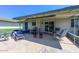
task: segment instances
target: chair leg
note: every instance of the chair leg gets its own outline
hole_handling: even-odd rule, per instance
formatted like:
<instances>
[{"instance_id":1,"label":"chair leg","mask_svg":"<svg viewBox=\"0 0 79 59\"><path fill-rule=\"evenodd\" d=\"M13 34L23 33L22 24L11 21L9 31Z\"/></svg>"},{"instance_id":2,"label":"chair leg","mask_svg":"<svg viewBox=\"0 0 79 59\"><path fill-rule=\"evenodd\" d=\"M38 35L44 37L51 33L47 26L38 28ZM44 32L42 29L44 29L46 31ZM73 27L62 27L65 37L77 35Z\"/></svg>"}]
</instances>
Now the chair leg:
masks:
<instances>
[{"instance_id":1,"label":"chair leg","mask_svg":"<svg viewBox=\"0 0 79 59\"><path fill-rule=\"evenodd\" d=\"M15 36L14 39L15 41L19 41L18 40Z\"/></svg>"},{"instance_id":2,"label":"chair leg","mask_svg":"<svg viewBox=\"0 0 79 59\"><path fill-rule=\"evenodd\" d=\"M43 38L43 34L41 33L39 33L39 38Z\"/></svg>"}]
</instances>

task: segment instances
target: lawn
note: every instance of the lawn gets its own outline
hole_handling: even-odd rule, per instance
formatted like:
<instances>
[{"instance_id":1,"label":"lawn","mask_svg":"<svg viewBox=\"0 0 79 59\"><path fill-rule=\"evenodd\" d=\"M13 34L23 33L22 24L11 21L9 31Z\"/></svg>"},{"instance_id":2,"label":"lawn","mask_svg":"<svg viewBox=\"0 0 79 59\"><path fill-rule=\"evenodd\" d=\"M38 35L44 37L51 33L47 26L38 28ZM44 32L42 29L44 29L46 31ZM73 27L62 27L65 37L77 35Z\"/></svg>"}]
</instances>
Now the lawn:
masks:
<instances>
[{"instance_id":1,"label":"lawn","mask_svg":"<svg viewBox=\"0 0 79 59\"><path fill-rule=\"evenodd\" d=\"M20 28L16 29L0 29L0 33L9 33L13 31L14 30L23 30Z\"/></svg>"}]
</instances>

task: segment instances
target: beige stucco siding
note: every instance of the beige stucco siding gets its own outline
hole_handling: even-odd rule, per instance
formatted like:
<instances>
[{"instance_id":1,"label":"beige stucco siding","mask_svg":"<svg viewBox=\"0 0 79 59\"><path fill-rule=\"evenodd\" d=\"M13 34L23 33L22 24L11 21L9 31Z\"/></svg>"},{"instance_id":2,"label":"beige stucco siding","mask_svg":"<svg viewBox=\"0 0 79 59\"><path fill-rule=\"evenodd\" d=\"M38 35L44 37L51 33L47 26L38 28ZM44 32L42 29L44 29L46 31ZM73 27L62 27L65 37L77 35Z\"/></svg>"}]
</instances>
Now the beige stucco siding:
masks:
<instances>
[{"instance_id":1,"label":"beige stucco siding","mask_svg":"<svg viewBox=\"0 0 79 59\"><path fill-rule=\"evenodd\" d=\"M67 28L65 29L70 29L71 27L71 19L57 19L59 20L55 20L55 27L61 28L62 29Z\"/></svg>"},{"instance_id":2,"label":"beige stucco siding","mask_svg":"<svg viewBox=\"0 0 79 59\"><path fill-rule=\"evenodd\" d=\"M30 22L32 21L28 22L28 29L32 29L33 27L32 26L32 22Z\"/></svg>"},{"instance_id":3,"label":"beige stucco siding","mask_svg":"<svg viewBox=\"0 0 79 59\"><path fill-rule=\"evenodd\" d=\"M27 21L28 23L28 29L33 29L34 26L32 26L32 22L36 22L36 26L39 28L41 25L40 19L29 19L31 20Z\"/></svg>"},{"instance_id":4,"label":"beige stucco siding","mask_svg":"<svg viewBox=\"0 0 79 59\"><path fill-rule=\"evenodd\" d=\"M68 29L72 28L71 27L71 19L65 18L58 18L60 19L52 18L45 18L43 19L33 19L32 21L32 18L29 22L28 20L28 29L32 29L33 28L32 23L32 22L36 21L36 25L39 29L41 27L44 31L45 28L45 24L43 23L53 21L54 23L54 27L56 28L65 29L63 28Z\"/></svg>"},{"instance_id":5,"label":"beige stucco siding","mask_svg":"<svg viewBox=\"0 0 79 59\"><path fill-rule=\"evenodd\" d=\"M57 28L64 29L68 29L68 31L71 27L71 19L67 18L58 18L60 19L52 18L47 18L43 20L43 24L44 22L48 22L53 21L54 23L54 27ZM43 29L45 28L45 24L42 25Z\"/></svg>"},{"instance_id":6,"label":"beige stucco siding","mask_svg":"<svg viewBox=\"0 0 79 59\"><path fill-rule=\"evenodd\" d=\"M41 26L42 30L46 31L45 30L45 22L49 22L53 21L54 23L54 28L60 28L60 31L62 29L66 29L71 30L71 18L58 18L51 17L47 18L41 18L35 19L31 19L27 21L28 23L28 29L33 29L32 22L36 22L36 25L39 29Z\"/></svg>"}]
</instances>

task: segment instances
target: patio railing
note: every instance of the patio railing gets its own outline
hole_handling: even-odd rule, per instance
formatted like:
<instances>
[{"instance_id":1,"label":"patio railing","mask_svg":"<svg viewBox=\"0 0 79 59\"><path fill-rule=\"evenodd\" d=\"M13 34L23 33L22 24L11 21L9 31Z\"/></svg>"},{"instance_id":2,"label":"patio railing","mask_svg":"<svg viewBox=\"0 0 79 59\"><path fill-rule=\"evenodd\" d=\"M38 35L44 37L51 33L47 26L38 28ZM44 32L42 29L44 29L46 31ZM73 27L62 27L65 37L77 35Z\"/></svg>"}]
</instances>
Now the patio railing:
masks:
<instances>
[{"instance_id":1,"label":"patio railing","mask_svg":"<svg viewBox=\"0 0 79 59\"><path fill-rule=\"evenodd\" d=\"M68 39L69 37L70 39L70 40L74 41L74 37L75 39L75 43L79 44L79 36L76 35L69 32L67 34Z\"/></svg>"}]
</instances>

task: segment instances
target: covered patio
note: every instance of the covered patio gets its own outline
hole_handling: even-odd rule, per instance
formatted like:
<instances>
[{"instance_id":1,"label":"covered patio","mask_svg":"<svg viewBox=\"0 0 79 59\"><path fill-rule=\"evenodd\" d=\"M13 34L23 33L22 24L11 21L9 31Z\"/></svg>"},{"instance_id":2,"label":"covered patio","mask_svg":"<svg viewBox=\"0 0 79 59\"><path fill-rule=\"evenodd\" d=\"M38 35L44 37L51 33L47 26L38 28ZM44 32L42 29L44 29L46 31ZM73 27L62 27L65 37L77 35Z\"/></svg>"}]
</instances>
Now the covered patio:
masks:
<instances>
[{"instance_id":1,"label":"covered patio","mask_svg":"<svg viewBox=\"0 0 79 59\"><path fill-rule=\"evenodd\" d=\"M42 32L49 34L50 34L56 31L57 30L61 31L63 29L67 29L69 33L70 32L74 34L74 31L75 27L73 27L71 26L75 24L76 23L72 23L72 19L73 21L74 17L71 17L77 14L79 12L75 10L76 11L68 11L53 13L48 14L34 15L22 18L25 20L21 22L23 23L23 29L26 30L28 29L31 30L35 27L40 28L42 28ZM78 32L76 31L75 31L76 34ZM75 43L75 38L74 41ZM76 28L76 29L77 29L78 28ZM45 33L45 35L46 35L46 34ZM53 36L53 35L52 34L52 36ZM52 39L53 39L53 38L52 37Z\"/></svg>"},{"instance_id":2,"label":"covered patio","mask_svg":"<svg viewBox=\"0 0 79 59\"><path fill-rule=\"evenodd\" d=\"M63 30L61 29L66 29L70 30L71 28L71 18L69 18L73 15L72 14L68 15L69 14L56 13L58 14L50 14L40 15L29 17L23 18L25 19L23 23L25 25L23 27L26 31L28 29L32 30L34 27L41 28L43 32L50 33L54 32L56 29ZM68 12L67 11L67 13L68 13Z\"/></svg>"}]
</instances>

